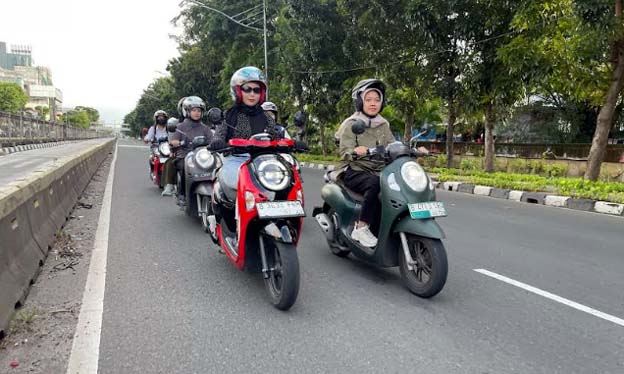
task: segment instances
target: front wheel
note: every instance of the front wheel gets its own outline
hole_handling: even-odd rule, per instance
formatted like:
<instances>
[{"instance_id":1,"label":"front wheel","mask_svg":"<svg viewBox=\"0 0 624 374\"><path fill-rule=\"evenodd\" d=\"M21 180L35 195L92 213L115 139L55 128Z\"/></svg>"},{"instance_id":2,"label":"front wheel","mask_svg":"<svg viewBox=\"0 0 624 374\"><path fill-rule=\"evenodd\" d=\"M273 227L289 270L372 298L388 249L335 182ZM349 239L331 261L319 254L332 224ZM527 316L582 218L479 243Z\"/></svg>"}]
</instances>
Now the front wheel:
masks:
<instances>
[{"instance_id":1,"label":"front wheel","mask_svg":"<svg viewBox=\"0 0 624 374\"><path fill-rule=\"evenodd\" d=\"M264 239L267 263L269 270L269 277L264 280L271 302L277 309L284 310L290 309L297 299L299 289L300 279L298 258L296 248L293 244L288 244L275 241L267 238L261 237L260 241Z\"/></svg>"},{"instance_id":2,"label":"front wheel","mask_svg":"<svg viewBox=\"0 0 624 374\"><path fill-rule=\"evenodd\" d=\"M210 224L208 218L209 214L211 216L212 206L209 196L202 195L200 201L201 207L200 205L201 215L201 220L202 228L206 233L210 233Z\"/></svg>"},{"instance_id":3,"label":"front wheel","mask_svg":"<svg viewBox=\"0 0 624 374\"><path fill-rule=\"evenodd\" d=\"M399 266L402 279L409 290L416 295L424 298L428 298L432 297L441 291L445 284L447 278L448 268L447 255L443 244L441 240L427 238L406 234L408 249L413 261L412 270L408 269L408 264L403 247L399 251Z\"/></svg>"}]
</instances>

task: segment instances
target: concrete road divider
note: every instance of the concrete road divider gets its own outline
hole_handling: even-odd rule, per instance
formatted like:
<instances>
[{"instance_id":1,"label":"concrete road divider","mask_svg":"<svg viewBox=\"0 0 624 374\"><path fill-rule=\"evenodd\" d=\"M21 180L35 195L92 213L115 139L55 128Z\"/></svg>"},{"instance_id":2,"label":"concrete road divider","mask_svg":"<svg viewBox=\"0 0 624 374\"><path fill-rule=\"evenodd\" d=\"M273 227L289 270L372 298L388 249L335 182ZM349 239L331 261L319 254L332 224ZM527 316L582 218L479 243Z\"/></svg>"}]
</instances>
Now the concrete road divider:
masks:
<instances>
[{"instance_id":1,"label":"concrete road divider","mask_svg":"<svg viewBox=\"0 0 624 374\"><path fill-rule=\"evenodd\" d=\"M34 280L47 254L55 234L63 225L76 202L97 169L113 149L116 139L89 140L94 144L75 154L60 158L52 164L34 172L26 178L0 188L0 335L5 331L14 308L22 304L30 286Z\"/></svg>"}]
</instances>

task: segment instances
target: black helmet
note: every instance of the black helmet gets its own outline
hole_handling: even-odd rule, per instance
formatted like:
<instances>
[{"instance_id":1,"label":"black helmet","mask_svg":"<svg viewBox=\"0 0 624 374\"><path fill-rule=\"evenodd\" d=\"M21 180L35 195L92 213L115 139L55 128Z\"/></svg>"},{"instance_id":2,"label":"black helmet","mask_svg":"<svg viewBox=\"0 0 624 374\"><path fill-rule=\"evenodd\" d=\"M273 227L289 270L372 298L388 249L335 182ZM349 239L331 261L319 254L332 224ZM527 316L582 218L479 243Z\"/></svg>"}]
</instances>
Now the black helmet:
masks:
<instances>
[{"instance_id":1,"label":"black helmet","mask_svg":"<svg viewBox=\"0 0 624 374\"><path fill-rule=\"evenodd\" d=\"M202 114L206 111L206 106L204 102L200 97L196 96L190 96L183 99L182 104L182 109L185 116L185 117L189 115L190 115L191 109L196 108L201 108Z\"/></svg>"},{"instance_id":2,"label":"black helmet","mask_svg":"<svg viewBox=\"0 0 624 374\"><path fill-rule=\"evenodd\" d=\"M167 121L167 127L166 125L167 132L171 133L175 132L179 123L179 121L177 118L173 117Z\"/></svg>"},{"instance_id":3,"label":"black helmet","mask_svg":"<svg viewBox=\"0 0 624 374\"><path fill-rule=\"evenodd\" d=\"M385 86L381 80L375 79L366 79L361 81L356 84L352 91L352 99L353 99L356 111L362 112L363 108L363 98L362 96L365 91L372 89L377 90L380 94L382 103L381 106L380 111L383 110L385 102Z\"/></svg>"}]
</instances>

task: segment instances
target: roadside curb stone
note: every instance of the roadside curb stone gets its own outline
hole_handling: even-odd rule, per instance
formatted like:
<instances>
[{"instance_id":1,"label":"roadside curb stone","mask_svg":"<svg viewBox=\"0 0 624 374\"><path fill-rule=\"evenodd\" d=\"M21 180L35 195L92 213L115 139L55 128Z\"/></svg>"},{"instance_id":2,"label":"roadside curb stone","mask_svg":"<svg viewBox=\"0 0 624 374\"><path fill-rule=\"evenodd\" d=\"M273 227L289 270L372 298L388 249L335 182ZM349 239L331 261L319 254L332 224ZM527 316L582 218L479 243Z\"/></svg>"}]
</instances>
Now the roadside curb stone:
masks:
<instances>
[{"instance_id":1,"label":"roadside curb stone","mask_svg":"<svg viewBox=\"0 0 624 374\"><path fill-rule=\"evenodd\" d=\"M624 204L621 204L601 201L597 201L594 206L594 210L599 213L621 216L624 212Z\"/></svg>"},{"instance_id":2,"label":"roadside curb stone","mask_svg":"<svg viewBox=\"0 0 624 374\"><path fill-rule=\"evenodd\" d=\"M492 192L492 188L487 186L482 186L478 185L474 187L474 194L477 195L486 196L490 196L491 192Z\"/></svg>"},{"instance_id":3,"label":"roadside curb stone","mask_svg":"<svg viewBox=\"0 0 624 374\"><path fill-rule=\"evenodd\" d=\"M593 211L594 205L595 205L595 201L594 200L586 199L577 199L571 198L567 200L566 205L567 208L572 209L586 211Z\"/></svg>"},{"instance_id":4,"label":"roadside curb stone","mask_svg":"<svg viewBox=\"0 0 624 374\"><path fill-rule=\"evenodd\" d=\"M547 195L546 193L532 192L526 192L522 195L521 200L522 202L531 203L540 205L544 205L544 202Z\"/></svg>"},{"instance_id":5,"label":"roadside curb stone","mask_svg":"<svg viewBox=\"0 0 624 374\"><path fill-rule=\"evenodd\" d=\"M522 201L522 197L523 197L524 193L523 191L511 190L509 193L508 198L509 200L518 201L518 202Z\"/></svg>"},{"instance_id":6,"label":"roadside curb stone","mask_svg":"<svg viewBox=\"0 0 624 374\"><path fill-rule=\"evenodd\" d=\"M489 196L491 197L503 199L509 199L510 190L508 189L496 188L492 188Z\"/></svg>"},{"instance_id":7,"label":"roadside curb stone","mask_svg":"<svg viewBox=\"0 0 624 374\"><path fill-rule=\"evenodd\" d=\"M458 192L473 194L475 186L474 184L470 183L460 183L458 187Z\"/></svg>"},{"instance_id":8,"label":"roadside curb stone","mask_svg":"<svg viewBox=\"0 0 624 374\"><path fill-rule=\"evenodd\" d=\"M564 196L550 195L546 195L544 202L544 205L556 207L566 207L567 201L571 198Z\"/></svg>"}]
</instances>

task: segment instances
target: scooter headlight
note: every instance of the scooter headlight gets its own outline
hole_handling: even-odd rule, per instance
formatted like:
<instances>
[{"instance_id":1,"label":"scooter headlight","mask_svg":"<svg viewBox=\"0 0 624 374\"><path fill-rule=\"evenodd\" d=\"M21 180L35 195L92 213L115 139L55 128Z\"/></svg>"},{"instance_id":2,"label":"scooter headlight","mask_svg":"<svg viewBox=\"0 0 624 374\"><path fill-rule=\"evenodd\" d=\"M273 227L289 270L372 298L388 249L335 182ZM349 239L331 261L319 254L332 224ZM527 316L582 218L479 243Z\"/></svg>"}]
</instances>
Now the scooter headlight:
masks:
<instances>
[{"instance_id":1,"label":"scooter headlight","mask_svg":"<svg viewBox=\"0 0 624 374\"><path fill-rule=\"evenodd\" d=\"M213 167L215 162L215 159L213 155L206 148L202 148L195 153L195 161L198 166L203 169L209 169Z\"/></svg>"},{"instance_id":2,"label":"scooter headlight","mask_svg":"<svg viewBox=\"0 0 624 374\"><path fill-rule=\"evenodd\" d=\"M424 171L421 166L417 163L413 161L408 161L402 165L401 170L401 176L407 185L409 187L416 192L423 192L427 188L428 184L428 179Z\"/></svg>"},{"instance_id":3,"label":"scooter headlight","mask_svg":"<svg viewBox=\"0 0 624 374\"><path fill-rule=\"evenodd\" d=\"M259 180L263 186L270 190L277 191L283 190L290 182L290 175L285 165L277 160L275 158L261 161L257 167Z\"/></svg>"},{"instance_id":4,"label":"scooter headlight","mask_svg":"<svg viewBox=\"0 0 624 374\"><path fill-rule=\"evenodd\" d=\"M168 142L164 142L160 144L158 148L160 153L164 156L166 157L170 156L171 152L171 150L170 146Z\"/></svg>"}]
</instances>

